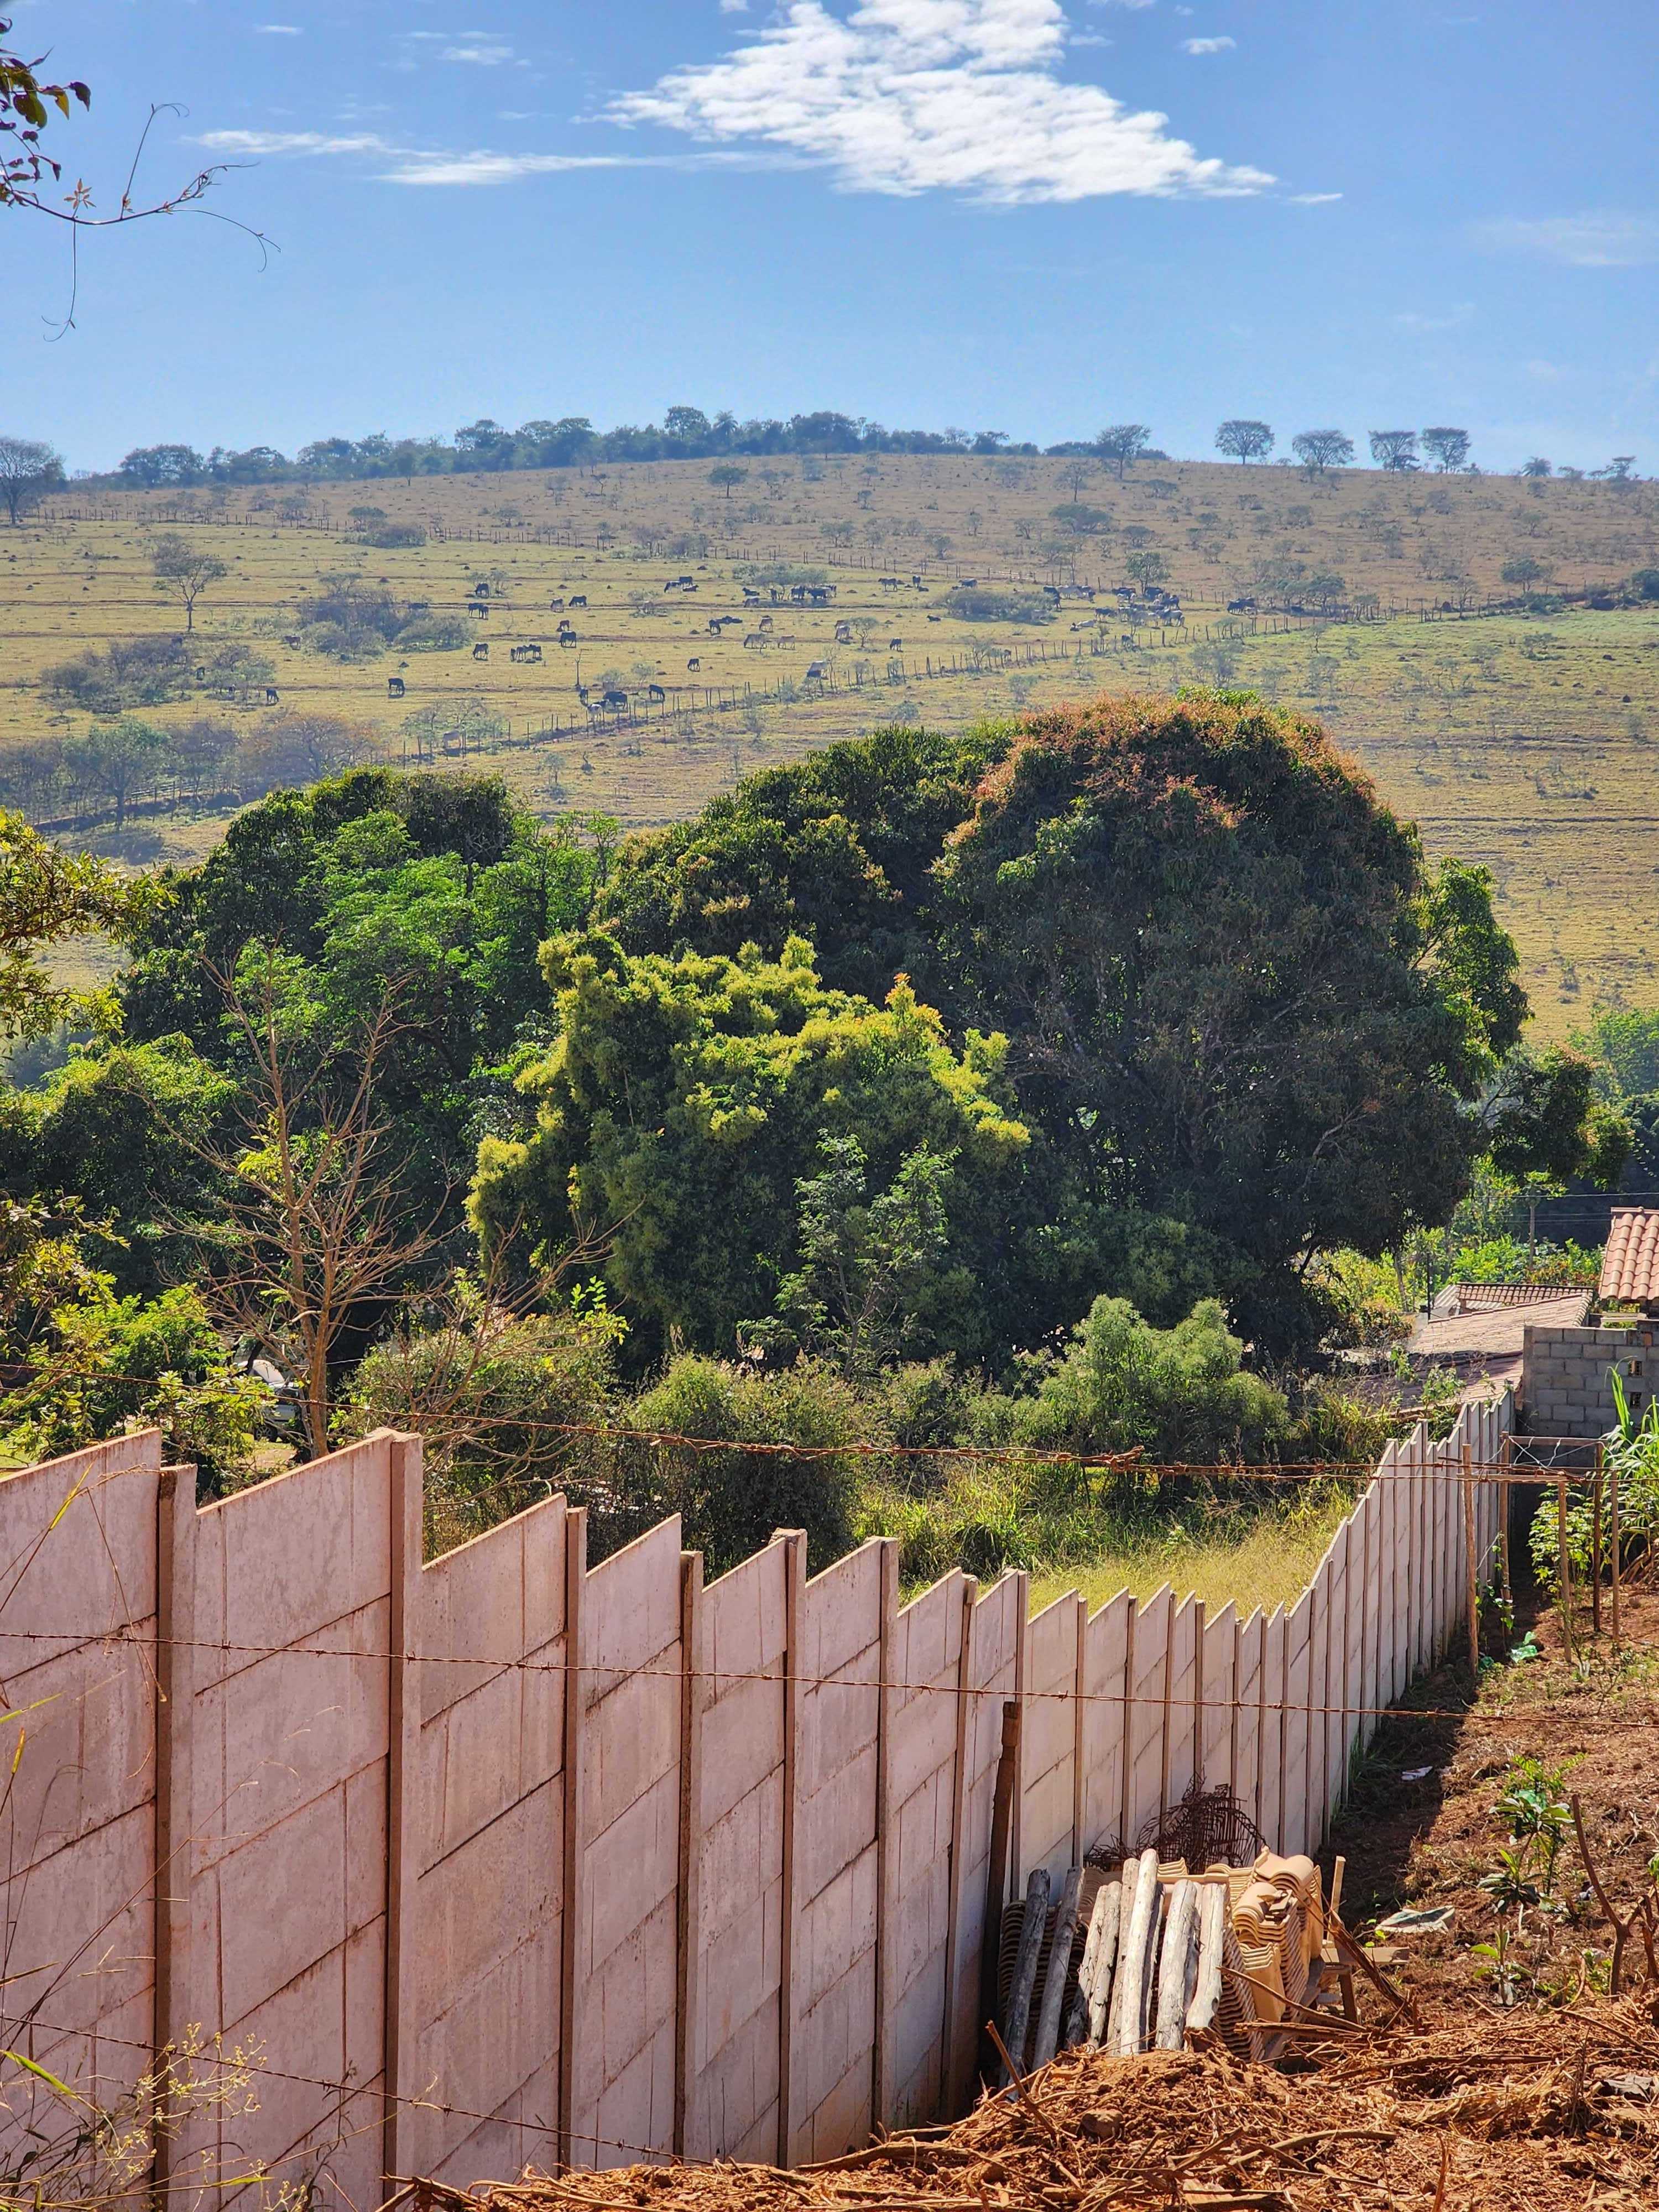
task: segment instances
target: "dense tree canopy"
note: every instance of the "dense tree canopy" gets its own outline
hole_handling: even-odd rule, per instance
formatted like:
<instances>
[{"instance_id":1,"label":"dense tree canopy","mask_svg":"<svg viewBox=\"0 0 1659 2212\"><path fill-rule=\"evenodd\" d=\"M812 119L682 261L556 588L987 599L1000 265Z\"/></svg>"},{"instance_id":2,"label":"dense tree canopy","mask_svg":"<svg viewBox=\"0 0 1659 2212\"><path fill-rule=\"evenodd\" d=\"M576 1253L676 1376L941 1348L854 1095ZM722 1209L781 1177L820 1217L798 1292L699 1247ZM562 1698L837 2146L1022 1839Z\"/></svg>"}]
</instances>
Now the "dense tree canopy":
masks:
<instances>
[{"instance_id":1,"label":"dense tree canopy","mask_svg":"<svg viewBox=\"0 0 1659 2212\"><path fill-rule=\"evenodd\" d=\"M1026 1131L1008 1112L1001 1038L972 1036L953 1051L939 1018L900 978L882 1005L824 986L803 939L791 936L774 961L749 948L738 957L628 955L612 937L586 933L553 940L544 956L559 1016L557 1042L519 1078L537 1107L535 1132L521 1141L485 1140L473 1202L481 1225L497 1233L523 1227L554 1251L583 1231L610 1235L609 1279L627 1310L702 1348L731 1349L744 1322L765 1316L796 1250L797 1188L825 1139L853 1135L878 1184L890 1186L921 1152L942 1165L946 1230L927 1302L935 1340L981 1352L994 1327L987 1308L997 1288L996 1252L1012 1219Z\"/></svg>"},{"instance_id":2,"label":"dense tree canopy","mask_svg":"<svg viewBox=\"0 0 1659 2212\"><path fill-rule=\"evenodd\" d=\"M1095 1253L1093 1290L1124 1290L1156 1313L1209 1290L1224 1295L1257 1340L1287 1344L1312 1322L1300 1279L1314 1251L1340 1243L1380 1253L1413 1224L1447 1218L1486 1139L1474 1104L1518 1038L1525 1012L1513 946L1493 921L1485 873L1454 864L1431 872L1417 841L1316 725L1246 698L1203 693L1178 699L1108 699L958 741L894 731L752 780L695 821L625 849L605 895L608 923L629 949L732 953L747 938L774 951L789 930L810 934L825 981L875 996L902 967L957 1037L975 1028L1006 1034L1012 1079L1054 1237ZM1013 1326L1054 1325L1041 1300Z\"/></svg>"}]
</instances>

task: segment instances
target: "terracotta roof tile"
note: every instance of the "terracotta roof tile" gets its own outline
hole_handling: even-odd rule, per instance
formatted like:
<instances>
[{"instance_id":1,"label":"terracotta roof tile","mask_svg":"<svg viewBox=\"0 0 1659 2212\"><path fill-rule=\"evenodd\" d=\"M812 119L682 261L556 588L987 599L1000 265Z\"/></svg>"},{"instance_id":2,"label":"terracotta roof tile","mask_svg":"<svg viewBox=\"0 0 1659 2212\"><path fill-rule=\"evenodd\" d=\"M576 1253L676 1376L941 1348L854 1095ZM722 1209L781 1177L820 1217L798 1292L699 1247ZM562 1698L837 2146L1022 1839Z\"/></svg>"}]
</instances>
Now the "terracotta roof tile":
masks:
<instances>
[{"instance_id":1,"label":"terracotta roof tile","mask_svg":"<svg viewBox=\"0 0 1659 2212\"><path fill-rule=\"evenodd\" d=\"M1659 1304L1659 1209L1617 1209L1613 1213L1599 1285L1599 1297L1604 1303L1638 1304Z\"/></svg>"}]
</instances>

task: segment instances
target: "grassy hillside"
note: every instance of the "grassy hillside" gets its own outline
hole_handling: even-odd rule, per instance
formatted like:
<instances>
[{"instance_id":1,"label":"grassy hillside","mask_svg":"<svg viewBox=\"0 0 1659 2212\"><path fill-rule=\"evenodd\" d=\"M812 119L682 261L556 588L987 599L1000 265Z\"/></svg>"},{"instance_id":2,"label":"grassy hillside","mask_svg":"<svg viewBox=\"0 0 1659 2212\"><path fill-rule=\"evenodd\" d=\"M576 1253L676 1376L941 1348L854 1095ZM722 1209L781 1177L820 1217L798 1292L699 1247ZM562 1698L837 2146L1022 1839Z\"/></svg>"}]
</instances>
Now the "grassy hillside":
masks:
<instances>
[{"instance_id":1,"label":"grassy hillside","mask_svg":"<svg viewBox=\"0 0 1659 2212\"><path fill-rule=\"evenodd\" d=\"M147 552L158 528L185 527L230 567L196 610L202 653L240 641L270 662L281 712L347 716L395 757L414 757L404 718L426 712L440 746L472 700L506 726L494 760L538 806L593 808L640 824L684 815L744 771L902 714L944 726L1096 689L1166 688L1187 680L1242 683L1322 714L1436 849L1485 860L1495 869L1546 1029L1569 1028L1597 996L1653 1002L1658 945L1659 609L1457 619L1442 610L1510 592L1501 570L1522 559L1559 589L1614 581L1659 560L1659 492L1655 486L1340 473L1311 483L1299 470L1144 463L1125 480L1064 461L882 457L754 463L728 498L702 462L333 485L296 493L121 495L86 513L75 496L0 541L0 778L24 763L90 723L41 685L42 672L88 647L179 629L179 606L156 592ZM343 663L297 646L299 600L342 574L468 623L463 647ZM945 602L963 574L1012 592L1073 581L1102 587L1103 621L1079 598L1044 622L961 619ZM135 860L200 853L219 833L229 800L198 811L139 810L118 842L106 827L89 838ZM1136 553L1159 555L1187 609L1184 629L1125 624L1103 596ZM743 562L804 564L825 572L836 597L823 605L744 602ZM1374 619L1337 623L1227 611L1228 600L1301 598L1317 580L1347 606L1375 601ZM169 726L211 713L254 730L267 714L264 685L235 702L198 696L146 712ZM627 690L630 714L588 719L574 685ZM425 544L380 550L360 535L403 523L427 530ZM477 580L490 584L489 616L465 613ZM535 641L542 662L513 662L512 647ZM562 615L577 631L573 647L554 643Z\"/></svg>"}]
</instances>

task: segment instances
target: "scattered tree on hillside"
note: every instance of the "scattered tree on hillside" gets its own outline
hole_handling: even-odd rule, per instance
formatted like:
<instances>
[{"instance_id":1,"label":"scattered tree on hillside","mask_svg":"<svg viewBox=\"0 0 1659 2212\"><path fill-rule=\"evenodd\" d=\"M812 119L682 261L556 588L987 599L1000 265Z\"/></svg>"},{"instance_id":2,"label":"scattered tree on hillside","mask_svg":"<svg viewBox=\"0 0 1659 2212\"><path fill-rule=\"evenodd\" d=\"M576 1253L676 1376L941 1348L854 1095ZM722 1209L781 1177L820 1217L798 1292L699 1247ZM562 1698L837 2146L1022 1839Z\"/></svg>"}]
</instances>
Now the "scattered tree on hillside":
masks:
<instances>
[{"instance_id":1,"label":"scattered tree on hillside","mask_svg":"<svg viewBox=\"0 0 1659 2212\"><path fill-rule=\"evenodd\" d=\"M160 778L171 755L171 742L166 731L129 715L111 723L95 726L85 736L68 741L64 748L66 764L106 793L115 807L117 832L125 826L127 806L136 787Z\"/></svg>"},{"instance_id":2,"label":"scattered tree on hillside","mask_svg":"<svg viewBox=\"0 0 1659 2212\"><path fill-rule=\"evenodd\" d=\"M1214 443L1218 451L1243 463L1264 458L1273 451L1275 434L1266 422L1246 418L1231 418L1221 423L1215 433Z\"/></svg>"},{"instance_id":3,"label":"scattered tree on hillside","mask_svg":"<svg viewBox=\"0 0 1659 2212\"><path fill-rule=\"evenodd\" d=\"M1371 457L1384 471L1391 472L1409 472L1419 468L1418 434L1412 430L1371 431L1369 441Z\"/></svg>"},{"instance_id":4,"label":"scattered tree on hillside","mask_svg":"<svg viewBox=\"0 0 1659 2212\"><path fill-rule=\"evenodd\" d=\"M1443 426L1425 428L1421 434L1422 446L1434 463L1439 473L1459 471L1467 465L1472 442L1469 433L1464 429Z\"/></svg>"},{"instance_id":5,"label":"scattered tree on hillside","mask_svg":"<svg viewBox=\"0 0 1659 2212\"><path fill-rule=\"evenodd\" d=\"M1545 562L1529 554L1511 558L1504 563L1500 572L1502 581L1521 586L1528 586L1547 579L1549 570Z\"/></svg>"},{"instance_id":6,"label":"scattered tree on hillside","mask_svg":"<svg viewBox=\"0 0 1659 2212\"><path fill-rule=\"evenodd\" d=\"M1328 467L1350 465L1356 452L1352 440L1339 430L1328 428L1300 433L1291 439L1291 451L1311 474L1322 474Z\"/></svg>"},{"instance_id":7,"label":"scattered tree on hillside","mask_svg":"<svg viewBox=\"0 0 1659 2212\"><path fill-rule=\"evenodd\" d=\"M719 465L708 471L708 481L714 486L723 489L726 499L729 501L734 488L747 479L748 470L730 463Z\"/></svg>"},{"instance_id":8,"label":"scattered tree on hillside","mask_svg":"<svg viewBox=\"0 0 1659 2212\"><path fill-rule=\"evenodd\" d=\"M16 527L21 515L32 512L46 493L59 487L64 479L62 459L51 446L40 441L7 435L0 437L0 498L4 500L11 525ZM4 171L0 168L0 204L4 200ZM0 57L0 70L3 70L3 57Z\"/></svg>"},{"instance_id":9,"label":"scattered tree on hillside","mask_svg":"<svg viewBox=\"0 0 1659 2212\"><path fill-rule=\"evenodd\" d=\"M230 574L229 567L204 547L177 533L168 533L157 539L151 550L151 564L159 591L178 598L186 612L186 633L193 632L194 605L205 589Z\"/></svg>"},{"instance_id":10,"label":"scattered tree on hillside","mask_svg":"<svg viewBox=\"0 0 1659 2212\"><path fill-rule=\"evenodd\" d=\"M1150 441L1150 427L1140 423L1121 423L1107 426L1097 435L1094 445L1103 460L1115 464L1118 478L1121 481L1127 467L1145 452Z\"/></svg>"},{"instance_id":11,"label":"scattered tree on hillside","mask_svg":"<svg viewBox=\"0 0 1659 2212\"><path fill-rule=\"evenodd\" d=\"M1127 574L1145 590L1158 587L1167 582L1171 572L1168 560L1157 551L1138 550L1130 554L1124 564Z\"/></svg>"},{"instance_id":12,"label":"scattered tree on hillside","mask_svg":"<svg viewBox=\"0 0 1659 2212\"><path fill-rule=\"evenodd\" d=\"M1073 504L1078 501L1084 489L1087 488L1094 475L1096 464L1078 456L1066 462L1060 471L1059 480L1062 487L1069 491Z\"/></svg>"},{"instance_id":13,"label":"scattered tree on hillside","mask_svg":"<svg viewBox=\"0 0 1659 2212\"><path fill-rule=\"evenodd\" d=\"M1543 456L1533 456L1522 464L1518 472L1522 477L1535 480L1549 477L1553 472L1553 463Z\"/></svg>"},{"instance_id":14,"label":"scattered tree on hillside","mask_svg":"<svg viewBox=\"0 0 1659 2212\"><path fill-rule=\"evenodd\" d=\"M1634 471L1636 456L1632 454L1615 455L1603 468L1590 471L1593 477L1607 481L1617 486L1623 486L1636 481Z\"/></svg>"}]
</instances>

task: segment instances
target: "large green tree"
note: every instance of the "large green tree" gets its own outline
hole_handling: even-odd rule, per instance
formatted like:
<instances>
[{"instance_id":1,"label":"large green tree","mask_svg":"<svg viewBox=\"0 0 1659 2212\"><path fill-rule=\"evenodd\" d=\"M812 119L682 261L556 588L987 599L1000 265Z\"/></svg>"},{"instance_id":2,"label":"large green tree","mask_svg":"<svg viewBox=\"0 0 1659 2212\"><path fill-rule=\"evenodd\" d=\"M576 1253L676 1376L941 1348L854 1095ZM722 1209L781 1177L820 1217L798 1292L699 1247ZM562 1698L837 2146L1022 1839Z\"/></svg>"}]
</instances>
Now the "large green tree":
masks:
<instances>
[{"instance_id":1,"label":"large green tree","mask_svg":"<svg viewBox=\"0 0 1659 2212\"><path fill-rule=\"evenodd\" d=\"M1199 1225L1224 1248L1234 1310L1257 1340L1285 1342L1299 1325L1301 1272L1322 1246L1387 1249L1413 1222L1443 1220L1461 1193L1482 1137L1469 1106L1518 1035L1524 1012L1513 948L1492 923L1486 880L1467 867L1430 872L1418 842L1316 725L1243 698L1207 694L1179 699L1110 698L1036 719L988 779L940 868L944 952L960 1012L1006 1029L1021 1101L1097 1197L1146 1206Z\"/></svg>"},{"instance_id":2,"label":"large green tree","mask_svg":"<svg viewBox=\"0 0 1659 2212\"><path fill-rule=\"evenodd\" d=\"M927 1282L908 1284L923 1341L981 1351L1003 1327L993 1314L1002 1244L1015 1221L1027 1132L1008 1110L1002 1039L973 1035L954 1051L936 1014L901 979L881 1005L825 986L803 940L792 937L774 962L750 948L738 957L628 955L612 937L594 933L556 939L544 957L559 1018L557 1042L519 1078L536 1111L534 1131L518 1141L485 1140L472 1205L486 1237L523 1232L550 1255L582 1233L608 1236L607 1277L626 1310L647 1322L646 1351L677 1335L699 1349L732 1349L743 1323L764 1315L799 1256L796 1186L812 1171L825 1141L853 1137L878 1188L890 1188L921 1152L936 1165L943 1220Z\"/></svg>"}]
</instances>

